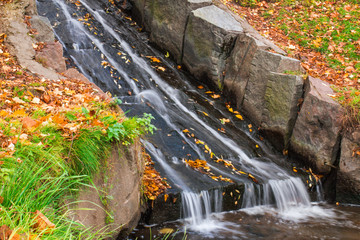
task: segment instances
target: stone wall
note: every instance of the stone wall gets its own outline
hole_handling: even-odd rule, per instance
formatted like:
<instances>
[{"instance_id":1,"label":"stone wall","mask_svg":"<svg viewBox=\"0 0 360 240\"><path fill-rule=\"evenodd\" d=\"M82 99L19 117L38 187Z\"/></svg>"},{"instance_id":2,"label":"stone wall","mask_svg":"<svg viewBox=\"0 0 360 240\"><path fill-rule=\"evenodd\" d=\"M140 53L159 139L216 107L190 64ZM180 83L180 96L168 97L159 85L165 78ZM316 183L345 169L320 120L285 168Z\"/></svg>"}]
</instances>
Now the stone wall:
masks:
<instances>
[{"instance_id":1,"label":"stone wall","mask_svg":"<svg viewBox=\"0 0 360 240\"><path fill-rule=\"evenodd\" d=\"M140 219L142 209L141 194L142 175L144 170L144 162L142 156L141 144L137 141L132 146L124 146L114 143L114 147L108 159L104 159L102 163L102 167L93 180L93 184L81 189L76 199L72 199L69 208L72 209L71 216L74 220L95 231L114 232L113 238L114 240L120 231L126 233L132 230L137 224Z\"/></svg>"},{"instance_id":2,"label":"stone wall","mask_svg":"<svg viewBox=\"0 0 360 240\"><path fill-rule=\"evenodd\" d=\"M299 60L287 57L284 52L253 29L245 20L234 14L216 0L132 0L134 17L149 31L151 41L165 51L169 51L176 62L183 65L186 69L198 79L224 92L226 96L260 128L262 134L273 143L278 150L288 152L290 156L306 163L318 172L327 176L334 176L333 172L339 171L339 181L346 178L357 183L352 188L359 192L359 182L354 173L344 166L359 166L357 156L347 153L349 144L342 142L342 132L341 117L343 113L342 107L330 97L334 92L328 84L318 79L304 76L305 72L302 67ZM355 146L357 142L351 137L345 137L344 141L350 141ZM324 187L330 191L335 192L334 184Z\"/></svg>"}]
</instances>

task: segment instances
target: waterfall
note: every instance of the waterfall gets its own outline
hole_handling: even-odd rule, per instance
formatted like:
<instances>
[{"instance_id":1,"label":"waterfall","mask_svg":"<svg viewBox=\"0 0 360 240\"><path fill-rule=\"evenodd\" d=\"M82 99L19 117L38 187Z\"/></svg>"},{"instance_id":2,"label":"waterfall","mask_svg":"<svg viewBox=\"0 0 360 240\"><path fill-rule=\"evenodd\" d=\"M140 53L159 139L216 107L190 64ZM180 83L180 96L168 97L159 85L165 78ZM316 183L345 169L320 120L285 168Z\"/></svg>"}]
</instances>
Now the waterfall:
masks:
<instances>
[{"instance_id":1,"label":"waterfall","mask_svg":"<svg viewBox=\"0 0 360 240\"><path fill-rule=\"evenodd\" d=\"M189 223L190 227L198 225L203 223L209 220L211 213L218 212L222 212L222 192L216 189L210 192L206 190L204 190L199 193L185 191L181 193L182 203L183 215L185 219Z\"/></svg>"},{"instance_id":2,"label":"waterfall","mask_svg":"<svg viewBox=\"0 0 360 240\"><path fill-rule=\"evenodd\" d=\"M75 7L64 0L41 1L43 5L53 3L55 10L63 19L57 23L61 30L55 34L63 44L70 39L74 41L80 40L79 44L75 42L70 56L84 75L91 79L100 79L120 97L126 98L131 106L127 110L143 112L145 108L144 100L152 106L147 109L156 115L159 130L154 136L142 141L147 150L152 156L157 165L162 169L171 185L182 191L182 215L191 226L207 223L211 218L212 213L222 211L222 191L214 188L223 186L185 166L181 160L190 156L196 158L207 160L214 174L225 176L245 185L242 207L247 208L263 205L276 207L280 211L286 211L294 206L310 206L310 201L304 185L299 178L291 177L287 171L265 157L261 158L254 156L253 150L247 150L242 142L254 142L254 137L244 134L249 138L244 141L239 137L243 131L241 127L235 126L229 128L229 133L236 132L232 135L225 134L217 129L228 127L218 119L232 117L226 109L222 111L211 108L216 114L208 114L204 117L204 107L194 101L189 101L190 96L165 81L150 65L148 59L142 58L149 53L139 54L133 48L131 44L124 40L114 24L117 20L108 20L109 14L99 7L99 1L80 0L82 8L79 14L89 13L99 24L98 28L104 33L112 44L106 45L99 33L94 35L77 20ZM184 133L185 128L190 131L200 139L208 143L207 147L221 151L218 155L226 154L233 164L260 179L261 185L250 183L246 177L236 175L230 170L211 161L209 157L200 146L196 144L193 138ZM120 93L120 78L112 78L113 73L110 74L100 65L105 58L129 88ZM213 101L204 94L200 92L189 83L188 79L182 78L178 81L198 94L205 102ZM145 50L151 53L155 53L146 43L140 42ZM120 52L131 61L123 61L119 55ZM56 14L52 13L50 17L57 21ZM172 65L163 59L165 65L170 67ZM80 45L91 45L81 50ZM88 65L94 66L101 66L96 70ZM102 71L100 77L96 75L97 71ZM99 56L91 56L94 51ZM132 63L134 71L129 70ZM132 92L131 96L127 95L128 91ZM142 41L136 38L132 41ZM132 35L125 32L123 35Z\"/></svg>"},{"instance_id":3,"label":"waterfall","mask_svg":"<svg viewBox=\"0 0 360 240\"><path fill-rule=\"evenodd\" d=\"M311 206L310 198L304 185L299 178L290 177L290 178L282 180L270 180L266 183L262 185L255 185L251 183L245 184L245 191L244 193L242 207L246 208L263 205L266 206L273 206L279 210L283 212L288 210L294 206L298 206L300 205L307 206Z\"/></svg>"}]
</instances>

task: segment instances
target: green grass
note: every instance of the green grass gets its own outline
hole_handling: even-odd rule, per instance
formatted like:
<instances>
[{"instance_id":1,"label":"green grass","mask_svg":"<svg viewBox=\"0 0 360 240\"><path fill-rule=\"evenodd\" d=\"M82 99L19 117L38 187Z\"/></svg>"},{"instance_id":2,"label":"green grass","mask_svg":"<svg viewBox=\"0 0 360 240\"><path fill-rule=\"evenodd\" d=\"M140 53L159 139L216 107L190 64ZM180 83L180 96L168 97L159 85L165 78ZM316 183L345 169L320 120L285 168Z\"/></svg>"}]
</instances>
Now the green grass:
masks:
<instances>
[{"instance_id":1,"label":"green grass","mask_svg":"<svg viewBox=\"0 0 360 240\"><path fill-rule=\"evenodd\" d=\"M299 45L312 49L321 53L325 56L327 63L336 70L345 70L347 66L352 66L356 70L349 74L350 78L358 78L360 69L360 42L360 30L359 26L360 22L360 8L353 5L359 1L338 1L331 4L321 1L299 1L289 0L287 1L272 1L279 2L281 9L276 12L274 5L270 5L270 8L262 12L262 16L271 21L273 25L281 29L291 39L296 41ZM269 14L270 10L275 10L275 14Z\"/></svg>"},{"instance_id":2,"label":"green grass","mask_svg":"<svg viewBox=\"0 0 360 240\"><path fill-rule=\"evenodd\" d=\"M0 129L2 134L11 139L16 139L13 153L2 158L3 163L0 167L0 196L4 199L0 206L0 214L1 224L6 225L18 233L27 235L34 234L43 239L104 239L112 233L101 231L96 232L68 219L68 212L63 200L68 196L75 195L80 187L91 182L92 176L97 173L103 160L107 157L115 141L127 145L143 134L151 132L155 129L151 123L152 115L146 115L142 118L126 118L121 115L109 115L112 117L103 119L107 131L98 126L86 125L72 135L71 139L64 136L64 130L58 125L54 123L41 124L38 128L26 133L26 139L20 139L23 131L21 122L15 117L9 117L4 121L0 121ZM34 212L37 210L41 211L56 227L49 235L38 231L32 227L34 223ZM46 115L43 111L37 110L29 114L35 118ZM70 119L78 118L76 111L62 113ZM0 153L9 150L0 148ZM97 106L105 109L108 107L101 105ZM90 113L85 111L84 116ZM87 121L90 123L91 115ZM122 129L117 131L111 129Z\"/></svg>"},{"instance_id":3,"label":"green grass","mask_svg":"<svg viewBox=\"0 0 360 240\"><path fill-rule=\"evenodd\" d=\"M358 127L360 123L360 91L354 88L348 87L350 88L341 88L333 87L334 91L337 92L336 100L342 105L344 106L345 112L346 112L344 117L345 117L344 121L347 126L350 127Z\"/></svg>"}]
</instances>

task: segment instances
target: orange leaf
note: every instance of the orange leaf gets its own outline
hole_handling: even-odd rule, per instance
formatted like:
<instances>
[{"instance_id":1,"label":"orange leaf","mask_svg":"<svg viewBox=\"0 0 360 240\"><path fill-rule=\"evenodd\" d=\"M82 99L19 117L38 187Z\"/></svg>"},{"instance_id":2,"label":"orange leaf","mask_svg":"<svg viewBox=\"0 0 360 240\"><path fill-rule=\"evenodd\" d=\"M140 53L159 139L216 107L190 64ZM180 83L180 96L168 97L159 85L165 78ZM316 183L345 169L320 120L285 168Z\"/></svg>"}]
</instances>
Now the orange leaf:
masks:
<instances>
[{"instance_id":1,"label":"orange leaf","mask_svg":"<svg viewBox=\"0 0 360 240\"><path fill-rule=\"evenodd\" d=\"M22 123L24 128L26 129L30 129L34 128L38 125L38 121L34 120L33 119L29 117L26 117L22 119Z\"/></svg>"},{"instance_id":2,"label":"orange leaf","mask_svg":"<svg viewBox=\"0 0 360 240\"><path fill-rule=\"evenodd\" d=\"M36 210L35 214L36 214L35 218L35 222L34 227L35 228L39 231L46 233L50 233L51 229L53 229L55 228L55 224L54 224L44 215L38 210Z\"/></svg>"},{"instance_id":3,"label":"orange leaf","mask_svg":"<svg viewBox=\"0 0 360 240\"><path fill-rule=\"evenodd\" d=\"M154 57L150 57L151 61L156 63L160 63L161 62L158 58Z\"/></svg>"},{"instance_id":4,"label":"orange leaf","mask_svg":"<svg viewBox=\"0 0 360 240\"><path fill-rule=\"evenodd\" d=\"M166 194L164 196L164 201L166 202L169 196L170 195Z\"/></svg>"}]
</instances>

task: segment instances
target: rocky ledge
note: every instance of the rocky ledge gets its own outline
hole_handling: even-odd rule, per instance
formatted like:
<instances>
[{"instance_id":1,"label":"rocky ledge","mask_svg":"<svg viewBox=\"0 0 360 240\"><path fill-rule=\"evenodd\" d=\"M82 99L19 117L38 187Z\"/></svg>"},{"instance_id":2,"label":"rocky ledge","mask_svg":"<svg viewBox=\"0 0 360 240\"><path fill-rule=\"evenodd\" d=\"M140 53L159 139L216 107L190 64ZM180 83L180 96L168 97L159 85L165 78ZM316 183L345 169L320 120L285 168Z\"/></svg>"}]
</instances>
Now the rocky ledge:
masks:
<instances>
[{"instance_id":1,"label":"rocky ledge","mask_svg":"<svg viewBox=\"0 0 360 240\"><path fill-rule=\"evenodd\" d=\"M150 35L150 41L157 45L160 49L170 52L176 62L183 65L188 71L200 80L224 92L226 96L260 128L263 135L274 144L277 149L306 164L325 176L323 182L329 201L336 201L335 194L337 190L337 199L346 202L360 202L360 160L358 155L353 153L359 148L358 130L351 134L343 129L341 120L343 115L343 108L331 98L333 91L329 84L318 79L307 76L299 60L287 57L283 51L270 41L262 36L248 24L245 20L234 14L219 2L214 0L132 0L132 13L139 23L143 25ZM129 1L116 0L119 5Z\"/></svg>"}]
</instances>

